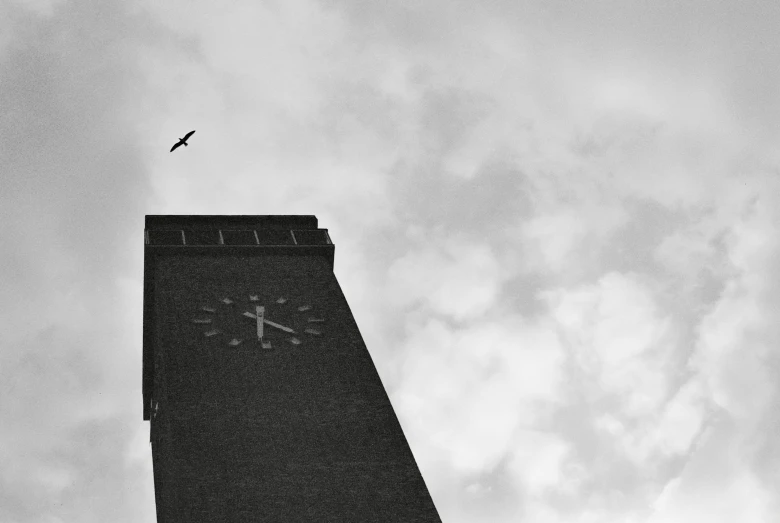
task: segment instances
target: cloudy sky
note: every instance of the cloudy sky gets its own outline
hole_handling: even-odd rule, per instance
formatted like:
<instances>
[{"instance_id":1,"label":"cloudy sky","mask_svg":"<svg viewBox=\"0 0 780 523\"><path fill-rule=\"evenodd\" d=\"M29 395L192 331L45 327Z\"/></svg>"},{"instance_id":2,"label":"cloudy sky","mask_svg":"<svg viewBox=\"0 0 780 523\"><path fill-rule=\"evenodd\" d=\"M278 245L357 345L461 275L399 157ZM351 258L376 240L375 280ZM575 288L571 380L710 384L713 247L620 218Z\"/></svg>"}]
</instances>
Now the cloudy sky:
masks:
<instances>
[{"instance_id":1,"label":"cloudy sky","mask_svg":"<svg viewBox=\"0 0 780 523\"><path fill-rule=\"evenodd\" d=\"M141 347L144 214L315 214L337 244L335 269L444 522L621 523L780 522L780 283L780 191L779 4L775 1L526 1L208 0L0 0L0 521L7 523L153 523L155 519L148 422L142 420ZM190 146L169 154L173 141L194 128Z\"/></svg>"}]
</instances>

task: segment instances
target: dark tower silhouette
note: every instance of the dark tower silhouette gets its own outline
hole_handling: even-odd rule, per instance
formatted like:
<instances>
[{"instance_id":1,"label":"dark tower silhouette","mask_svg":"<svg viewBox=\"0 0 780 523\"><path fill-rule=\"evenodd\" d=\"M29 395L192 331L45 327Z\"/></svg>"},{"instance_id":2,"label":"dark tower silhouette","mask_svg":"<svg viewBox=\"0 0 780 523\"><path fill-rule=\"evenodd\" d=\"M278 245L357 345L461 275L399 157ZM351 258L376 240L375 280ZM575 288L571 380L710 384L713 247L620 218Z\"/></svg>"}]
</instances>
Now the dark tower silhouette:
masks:
<instances>
[{"instance_id":1,"label":"dark tower silhouette","mask_svg":"<svg viewBox=\"0 0 780 523\"><path fill-rule=\"evenodd\" d=\"M145 235L143 348L143 418L150 421L157 517L159 523L284 522L392 523L441 522L392 406L333 271L334 249L326 229L319 229L316 216L147 216Z\"/></svg>"}]
</instances>

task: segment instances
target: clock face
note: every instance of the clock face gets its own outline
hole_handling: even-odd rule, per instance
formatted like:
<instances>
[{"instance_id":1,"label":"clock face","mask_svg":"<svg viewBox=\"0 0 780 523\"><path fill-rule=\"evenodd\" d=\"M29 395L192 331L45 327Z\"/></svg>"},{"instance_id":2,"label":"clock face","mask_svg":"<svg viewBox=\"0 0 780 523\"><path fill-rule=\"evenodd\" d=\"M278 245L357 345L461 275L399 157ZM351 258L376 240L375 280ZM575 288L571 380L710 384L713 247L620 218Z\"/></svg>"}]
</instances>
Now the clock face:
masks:
<instances>
[{"instance_id":1,"label":"clock face","mask_svg":"<svg viewBox=\"0 0 780 523\"><path fill-rule=\"evenodd\" d=\"M201 330L200 336L213 342L217 345L227 347L254 346L265 349L270 349L303 345L308 340L321 336L325 318L308 303L296 303L283 296L268 298L259 294L248 294L244 296L223 296L209 303L202 303L193 314L192 323Z\"/></svg>"}]
</instances>

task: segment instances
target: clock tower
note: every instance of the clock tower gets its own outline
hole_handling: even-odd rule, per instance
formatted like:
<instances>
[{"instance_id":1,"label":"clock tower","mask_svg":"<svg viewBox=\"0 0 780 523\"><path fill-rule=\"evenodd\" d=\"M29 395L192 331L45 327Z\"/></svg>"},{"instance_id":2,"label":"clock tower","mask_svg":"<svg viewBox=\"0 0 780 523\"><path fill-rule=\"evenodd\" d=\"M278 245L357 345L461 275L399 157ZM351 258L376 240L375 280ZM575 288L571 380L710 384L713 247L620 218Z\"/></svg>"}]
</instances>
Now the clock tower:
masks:
<instances>
[{"instance_id":1,"label":"clock tower","mask_svg":"<svg viewBox=\"0 0 780 523\"><path fill-rule=\"evenodd\" d=\"M157 519L159 523L282 522L429 523L441 521L333 270L334 248L326 229L319 228L316 216L145 216L143 354L143 418L150 421Z\"/></svg>"}]
</instances>

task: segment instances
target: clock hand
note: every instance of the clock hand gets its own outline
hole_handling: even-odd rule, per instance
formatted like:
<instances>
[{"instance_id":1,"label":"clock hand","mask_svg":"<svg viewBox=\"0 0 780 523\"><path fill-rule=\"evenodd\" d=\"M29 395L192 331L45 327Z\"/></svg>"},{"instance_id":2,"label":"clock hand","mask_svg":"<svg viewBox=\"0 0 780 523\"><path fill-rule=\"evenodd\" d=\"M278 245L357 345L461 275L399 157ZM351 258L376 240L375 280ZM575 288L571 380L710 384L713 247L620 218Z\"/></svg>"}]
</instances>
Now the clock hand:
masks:
<instances>
[{"instance_id":1,"label":"clock hand","mask_svg":"<svg viewBox=\"0 0 780 523\"><path fill-rule=\"evenodd\" d=\"M286 332L295 334L295 331L290 328L264 318L262 318L262 323L272 326ZM243 315L250 318L257 319L258 315L247 311ZM262 328L258 320L258 333Z\"/></svg>"},{"instance_id":2,"label":"clock hand","mask_svg":"<svg viewBox=\"0 0 780 523\"><path fill-rule=\"evenodd\" d=\"M262 343L263 334L264 306L256 306L256 316L257 334L258 338Z\"/></svg>"},{"instance_id":3,"label":"clock hand","mask_svg":"<svg viewBox=\"0 0 780 523\"><path fill-rule=\"evenodd\" d=\"M262 306L256 306L256 313L254 316L256 320L257 332L258 340L264 349L272 349L271 343L263 340L264 328L264 316L265 308ZM252 313L244 313L247 315Z\"/></svg>"},{"instance_id":4,"label":"clock hand","mask_svg":"<svg viewBox=\"0 0 780 523\"><path fill-rule=\"evenodd\" d=\"M286 332L295 334L294 333L296 332L292 329L266 319L264 322L269 325L277 328Z\"/></svg>"}]
</instances>

